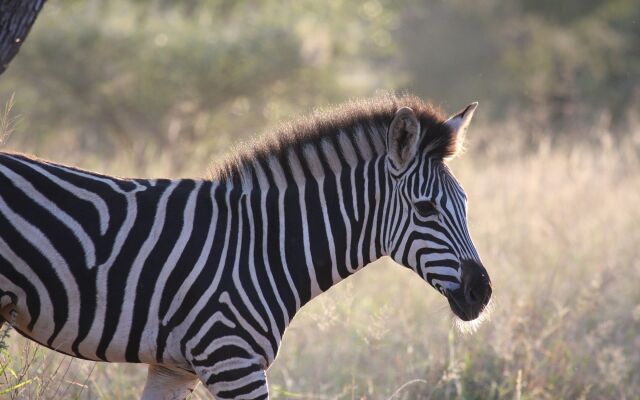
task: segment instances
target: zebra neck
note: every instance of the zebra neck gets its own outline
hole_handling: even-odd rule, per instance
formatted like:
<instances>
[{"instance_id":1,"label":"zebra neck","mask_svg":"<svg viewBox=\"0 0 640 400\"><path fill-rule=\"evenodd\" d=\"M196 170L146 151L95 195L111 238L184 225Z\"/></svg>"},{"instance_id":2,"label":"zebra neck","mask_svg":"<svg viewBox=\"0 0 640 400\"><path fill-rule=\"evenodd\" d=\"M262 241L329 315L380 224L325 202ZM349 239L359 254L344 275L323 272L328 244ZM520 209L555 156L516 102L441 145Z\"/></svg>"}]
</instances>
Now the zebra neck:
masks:
<instances>
[{"instance_id":1,"label":"zebra neck","mask_svg":"<svg viewBox=\"0 0 640 400\"><path fill-rule=\"evenodd\" d=\"M381 238L386 211L384 201L388 180L384 156L377 156L351 164L336 152L321 159L315 149L307 149L301 154L288 152L285 166L274 158L254 162L242 172L242 180L233 182L233 188L228 188L231 206L237 203L243 226L247 227L248 247L253 268L265 270L266 279L284 299L291 301L290 318L302 306L311 299L385 254L386 249Z\"/></svg>"}]
</instances>

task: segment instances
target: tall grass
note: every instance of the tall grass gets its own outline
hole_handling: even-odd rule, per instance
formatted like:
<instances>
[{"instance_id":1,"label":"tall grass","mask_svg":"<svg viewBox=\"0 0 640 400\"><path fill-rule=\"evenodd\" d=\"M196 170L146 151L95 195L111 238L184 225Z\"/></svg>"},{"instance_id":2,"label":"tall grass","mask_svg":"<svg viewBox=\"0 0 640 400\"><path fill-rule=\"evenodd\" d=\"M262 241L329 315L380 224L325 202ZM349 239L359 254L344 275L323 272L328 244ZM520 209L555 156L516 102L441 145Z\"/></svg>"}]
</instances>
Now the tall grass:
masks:
<instances>
[{"instance_id":1,"label":"tall grass","mask_svg":"<svg viewBox=\"0 0 640 400\"><path fill-rule=\"evenodd\" d=\"M543 140L525 143L523 129L516 126L490 127L472 129L468 153L453 162L451 166L468 193L471 232L493 281L495 305L491 318L473 334L460 333L443 298L411 272L383 259L343 282L305 307L286 332L280 354L268 373L273 399L482 399L635 398L640 391L640 155L640 147L633 135L615 143L603 132L562 145ZM0 392L21 384L4 394L13 398L76 398L123 399L136 398L141 393L147 369L142 366L96 364L65 357L31 345L14 332L0 358ZM101 170L139 176L139 170L124 171L122 160L100 160L90 154L62 161L87 166L99 165ZM150 159L142 163L157 174L182 175L185 170L171 170L171 162ZM192 398L211 398L200 386Z\"/></svg>"}]
</instances>

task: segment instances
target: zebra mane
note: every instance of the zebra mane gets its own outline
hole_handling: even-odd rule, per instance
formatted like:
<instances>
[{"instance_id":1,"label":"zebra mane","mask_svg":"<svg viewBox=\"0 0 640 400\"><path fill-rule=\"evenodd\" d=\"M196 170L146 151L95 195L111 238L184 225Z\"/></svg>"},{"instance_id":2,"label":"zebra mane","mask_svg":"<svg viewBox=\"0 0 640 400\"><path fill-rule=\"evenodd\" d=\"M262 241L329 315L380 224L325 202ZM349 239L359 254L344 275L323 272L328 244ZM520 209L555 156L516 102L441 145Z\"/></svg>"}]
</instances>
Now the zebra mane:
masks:
<instances>
[{"instance_id":1,"label":"zebra mane","mask_svg":"<svg viewBox=\"0 0 640 400\"><path fill-rule=\"evenodd\" d=\"M285 162L286 152L292 150L302 157L305 145L320 143L323 139L331 139L343 132L353 137L358 132L364 131L369 136L378 135L378 138L371 138L370 143L380 139L385 143L385 134L397 110L404 106L412 108L420 121L422 130L430 132L422 140L421 149L427 149L440 157L448 156L450 147L448 131L442 124L445 119L438 108L414 95L397 95L390 92L375 97L352 100L330 108L318 109L309 115L280 124L274 131L256 137L235 147L229 154L211 167L211 178L220 181L242 181L243 171L247 171L254 162L263 162L273 157L282 161L281 165L285 168L289 168ZM428 129L435 127L440 129Z\"/></svg>"}]
</instances>

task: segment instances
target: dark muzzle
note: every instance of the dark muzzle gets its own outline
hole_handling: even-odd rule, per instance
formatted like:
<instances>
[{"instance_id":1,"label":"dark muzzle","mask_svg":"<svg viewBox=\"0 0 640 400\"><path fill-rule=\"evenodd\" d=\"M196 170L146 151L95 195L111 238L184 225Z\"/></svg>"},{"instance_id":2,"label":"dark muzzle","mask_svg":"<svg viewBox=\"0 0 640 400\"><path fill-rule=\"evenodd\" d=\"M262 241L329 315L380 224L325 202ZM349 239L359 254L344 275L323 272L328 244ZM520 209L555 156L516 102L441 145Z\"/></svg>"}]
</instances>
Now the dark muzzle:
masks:
<instances>
[{"instance_id":1,"label":"dark muzzle","mask_svg":"<svg viewBox=\"0 0 640 400\"><path fill-rule=\"evenodd\" d=\"M464 321L470 321L476 319L484 310L489 302L492 294L491 281L485 268L480 264L474 261L462 261L461 287L457 290L448 292L447 296L451 309L458 317Z\"/></svg>"}]
</instances>

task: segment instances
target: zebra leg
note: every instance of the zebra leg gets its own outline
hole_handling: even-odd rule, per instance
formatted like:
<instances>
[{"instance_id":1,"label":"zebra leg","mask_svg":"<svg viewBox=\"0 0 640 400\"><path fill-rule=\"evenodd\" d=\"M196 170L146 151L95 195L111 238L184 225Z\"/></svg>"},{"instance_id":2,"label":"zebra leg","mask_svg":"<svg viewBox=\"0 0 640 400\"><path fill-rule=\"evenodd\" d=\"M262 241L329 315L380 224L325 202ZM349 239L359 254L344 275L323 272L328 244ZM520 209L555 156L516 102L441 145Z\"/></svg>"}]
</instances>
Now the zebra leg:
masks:
<instances>
[{"instance_id":1,"label":"zebra leg","mask_svg":"<svg viewBox=\"0 0 640 400\"><path fill-rule=\"evenodd\" d=\"M266 374L263 366L258 363L253 362L246 364L247 359L237 360L232 359L220 362L217 366L211 367L196 367L196 372L201 380L217 400L269 400L267 380Z\"/></svg>"},{"instance_id":2,"label":"zebra leg","mask_svg":"<svg viewBox=\"0 0 640 400\"><path fill-rule=\"evenodd\" d=\"M156 365L149 365L147 379L142 396L142 400L184 400L187 396L193 392L198 381L196 376L186 371L179 371Z\"/></svg>"}]
</instances>

